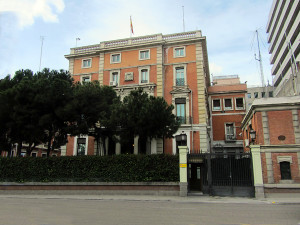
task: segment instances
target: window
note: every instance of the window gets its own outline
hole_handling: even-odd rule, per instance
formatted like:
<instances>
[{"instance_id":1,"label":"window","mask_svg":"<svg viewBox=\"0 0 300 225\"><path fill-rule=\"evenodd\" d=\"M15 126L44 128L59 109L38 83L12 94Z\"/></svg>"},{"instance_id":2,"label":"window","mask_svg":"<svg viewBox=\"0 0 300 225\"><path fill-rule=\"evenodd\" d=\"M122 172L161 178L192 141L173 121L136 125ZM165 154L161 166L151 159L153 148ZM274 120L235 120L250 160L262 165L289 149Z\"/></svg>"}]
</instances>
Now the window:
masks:
<instances>
[{"instance_id":1,"label":"window","mask_svg":"<svg viewBox=\"0 0 300 225\"><path fill-rule=\"evenodd\" d=\"M234 123L225 123L225 139L228 140L235 140L235 134L234 127Z\"/></svg>"},{"instance_id":2,"label":"window","mask_svg":"<svg viewBox=\"0 0 300 225\"><path fill-rule=\"evenodd\" d=\"M176 70L176 86L183 86L185 85L184 72L184 67L177 67Z\"/></svg>"},{"instance_id":3,"label":"window","mask_svg":"<svg viewBox=\"0 0 300 225\"><path fill-rule=\"evenodd\" d=\"M121 61L121 53L116 53L118 54L111 54L111 63L120 63Z\"/></svg>"},{"instance_id":4,"label":"window","mask_svg":"<svg viewBox=\"0 0 300 225\"><path fill-rule=\"evenodd\" d=\"M280 168L281 176L281 180L291 180L290 162L282 161L284 162L280 162Z\"/></svg>"},{"instance_id":5,"label":"window","mask_svg":"<svg viewBox=\"0 0 300 225\"><path fill-rule=\"evenodd\" d=\"M186 99L184 98L177 98L176 100L175 98L176 110L176 115L179 119L182 124L185 124L186 122L186 114L185 110L186 106Z\"/></svg>"},{"instance_id":6,"label":"window","mask_svg":"<svg viewBox=\"0 0 300 225\"><path fill-rule=\"evenodd\" d=\"M221 103L220 99L213 99L212 103L213 107L213 111L217 111L221 110Z\"/></svg>"},{"instance_id":7,"label":"window","mask_svg":"<svg viewBox=\"0 0 300 225\"><path fill-rule=\"evenodd\" d=\"M82 68L90 68L91 66L92 60L90 59L83 59L82 62Z\"/></svg>"},{"instance_id":8,"label":"window","mask_svg":"<svg viewBox=\"0 0 300 225\"><path fill-rule=\"evenodd\" d=\"M269 97L273 97L273 92L271 90L269 93Z\"/></svg>"},{"instance_id":9,"label":"window","mask_svg":"<svg viewBox=\"0 0 300 225\"><path fill-rule=\"evenodd\" d=\"M174 50L174 58L179 57L185 57L185 47L175 47Z\"/></svg>"},{"instance_id":10,"label":"window","mask_svg":"<svg viewBox=\"0 0 300 225\"><path fill-rule=\"evenodd\" d=\"M261 94L263 99L264 98L266 97L265 92L262 92Z\"/></svg>"},{"instance_id":11,"label":"window","mask_svg":"<svg viewBox=\"0 0 300 225\"><path fill-rule=\"evenodd\" d=\"M144 84L149 83L149 82L150 66L145 66L147 67L139 67L139 80L140 84Z\"/></svg>"},{"instance_id":12,"label":"window","mask_svg":"<svg viewBox=\"0 0 300 225\"><path fill-rule=\"evenodd\" d=\"M148 70L146 69L142 69L141 72L141 83L148 83Z\"/></svg>"},{"instance_id":13,"label":"window","mask_svg":"<svg viewBox=\"0 0 300 225\"><path fill-rule=\"evenodd\" d=\"M36 152L32 152L31 155L33 157L37 157L37 153Z\"/></svg>"},{"instance_id":14,"label":"window","mask_svg":"<svg viewBox=\"0 0 300 225\"><path fill-rule=\"evenodd\" d=\"M251 93L247 93L248 98L251 98Z\"/></svg>"},{"instance_id":15,"label":"window","mask_svg":"<svg viewBox=\"0 0 300 225\"><path fill-rule=\"evenodd\" d=\"M244 109L244 99L242 98L237 98L235 99L236 103L236 106L235 104L236 110L240 110Z\"/></svg>"},{"instance_id":16,"label":"window","mask_svg":"<svg viewBox=\"0 0 300 225\"><path fill-rule=\"evenodd\" d=\"M110 86L118 86L119 84L119 77L120 71L111 71L110 76Z\"/></svg>"},{"instance_id":17,"label":"window","mask_svg":"<svg viewBox=\"0 0 300 225\"><path fill-rule=\"evenodd\" d=\"M42 158L46 158L47 157L47 153L42 153Z\"/></svg>"},{"instance_id":18,"label":"window","mask_svg":"<svg viewBox=\"0 0 300 225\"><path fill-rule=\"evenodd\" d=\"M78 156L85 155L86 147L86 138L77 138L77 153L76 155Z\"/></svg>"},{"instance_id":19,"label":"window","mask_svg":"<svg viewBox=\"0 0 300 225\"><path fill-rule=\"evenodd\" d=\"M81 76L81 83L86 82L91 82L91 76L89 75L84 75L86 76Z\"/></svg>"},{"instance_id":20,"label":"window","mask_svg":"<svg viewBox=\"0 0 300 225\"><path fill-rule=\"evenodd\" d=\"M254 92L254 98L258 98L258 92Z\"/></svg>"},{"instance_id":21,"label":"window","mask_svg":"<svg viewBox=\"0 0 300 225\"><path fill-rule=\"evenodd\" d=\"M139 53L139 59L142 60L150 59L150 50L140 50Z\"/></svg>"},{"instance_id":22,"label":"window","mask_svg":"<svg viewBox=\"0 0 300 225\"><path fill-rule=\"evenodd\" d=\"M232 103L232 99L230 98L226 99L224 99L224 102L225 110L232 110L233 108Z\"/></svg>"}]
</instances>

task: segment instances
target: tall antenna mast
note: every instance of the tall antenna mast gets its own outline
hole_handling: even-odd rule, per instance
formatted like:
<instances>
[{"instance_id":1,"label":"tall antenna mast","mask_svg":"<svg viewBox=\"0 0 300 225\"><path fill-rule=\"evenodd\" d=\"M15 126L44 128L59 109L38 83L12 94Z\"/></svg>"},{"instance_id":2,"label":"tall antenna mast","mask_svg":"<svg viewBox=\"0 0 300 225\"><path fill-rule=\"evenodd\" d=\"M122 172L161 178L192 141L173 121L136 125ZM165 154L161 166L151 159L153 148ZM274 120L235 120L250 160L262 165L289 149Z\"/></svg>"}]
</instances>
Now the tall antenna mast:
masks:
<instances>
[{"instance_id":1,"label":"tall antenna mast","mask_svg":"<svg viewBox=\"0 0 300 225\"><path fill-rule=\"evenodd\" d=\"M183 16L183 32L185 32L185 28L184 15L184 6L182 6Z\"/></svg>"},{"instance_id":2,"label":"tall antenna mast","mask_svg":"<svg viewBox=\"0 0 300 225\"><path fill-rule=\"evenodd\" d=\"M42 54L42 50L43 46L44 36L40 36L41 42L41 47L40 58L39 71L41 70L41 66Z\"/></svg>"},{"instance_id":3,"label":"tall antenna mast","mask_svg":"<svg viewBox=\"0 0 300 225\"><path fill-rule=\"evenodd\" d=\"M258 34L258 30L256 30L257 39L258 47L259 57L257 60L256 55L255 53L255 59L260 62L260 67L261 83L262 87L265 87L265 83L264 79L263 68L261 56L259 41Z\"/></svg>"}]
</instances>

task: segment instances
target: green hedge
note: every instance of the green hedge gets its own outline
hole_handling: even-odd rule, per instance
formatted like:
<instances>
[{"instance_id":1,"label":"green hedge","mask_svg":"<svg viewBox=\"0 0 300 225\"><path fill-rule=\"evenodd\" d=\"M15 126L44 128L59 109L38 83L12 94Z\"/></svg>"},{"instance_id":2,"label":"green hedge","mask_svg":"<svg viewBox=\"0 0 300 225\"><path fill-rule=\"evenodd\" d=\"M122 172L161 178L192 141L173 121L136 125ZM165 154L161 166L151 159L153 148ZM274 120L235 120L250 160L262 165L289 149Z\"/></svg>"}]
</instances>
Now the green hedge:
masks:
<instances>
[{"instance_id":1,"label":"green hedge","mask_svg":"<svg viewBox=\"0 0 300 225\"><path fill-rule=\"evenodd\" d=\"M34 158L30 157L22 158L17 157L11 158L0 158L0 181L3 182L97 182L175 182L179 181L179 164L178 156L161 154L159 155L125 155L103 156L76 156L68 157Z\"/></svg>"}]
</instances>

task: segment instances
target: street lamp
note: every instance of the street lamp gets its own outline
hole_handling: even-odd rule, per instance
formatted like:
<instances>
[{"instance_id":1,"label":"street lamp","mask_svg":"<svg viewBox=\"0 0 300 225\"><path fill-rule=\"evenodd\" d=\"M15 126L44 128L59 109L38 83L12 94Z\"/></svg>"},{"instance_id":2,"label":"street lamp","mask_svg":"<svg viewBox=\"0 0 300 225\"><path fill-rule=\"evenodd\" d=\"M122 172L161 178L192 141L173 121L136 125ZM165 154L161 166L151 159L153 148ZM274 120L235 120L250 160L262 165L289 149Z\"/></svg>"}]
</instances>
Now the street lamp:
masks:
<instances>
[{"instance_id":1,"label":"street lamp","mask_svg":"<svg viewBox=\"0 0 300 225\"><path fill-rule=\"evenodd\" d=\"M176 136L176 141L178 144L178 146L186 146L187 144L187 136L183 131L181 134Z\"/></svg>"},{"instance_id":2,"label":"street lamp","mask_svg":"<svg viewBox=\"0 0 300 225\"><path fill-rule=\"evenodd\" d=\"M250 135L251 141L253 144L256 138L256 131L251 128L250 133L249 131Z\"/></svg>"}]
</instances>

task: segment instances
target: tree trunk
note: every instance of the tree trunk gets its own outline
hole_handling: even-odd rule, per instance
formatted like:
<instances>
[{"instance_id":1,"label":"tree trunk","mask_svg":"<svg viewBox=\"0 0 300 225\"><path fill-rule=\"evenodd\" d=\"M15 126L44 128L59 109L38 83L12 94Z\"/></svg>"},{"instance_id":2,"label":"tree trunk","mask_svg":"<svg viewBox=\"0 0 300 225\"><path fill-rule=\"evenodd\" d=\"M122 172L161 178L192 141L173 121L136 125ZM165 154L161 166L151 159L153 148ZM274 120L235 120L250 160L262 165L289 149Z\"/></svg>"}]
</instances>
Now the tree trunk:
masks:
<instances>
[{"instance_id":1,"label":"tree trunk","mask_svg":"<svg viewBox=\"0 0 300 225\"><path fill-rule=\"evenodd\" d=\"M32 143L30 143L27 148L26 151L26 157L32 156L31 155L31 153L33 149L32 147Z\"/></svg>"},{"instance_id":2,"label":"tree trunk","mask_svg":"<svg viewBox=\"0 0 300 225\"><path fill-rule=\"evenodd\" d=\"M21 140L20 142L16 143L18 144L17 149L17 156L20 157L21 156L22 142Z\"/></svg>"},{"instance_id":3,"label":"tree trunk","mask_svg":"<svg viewBox=\"0 0 300 225\"><path fill-rule=\"evenodd\" d=\"M106 153L107 150L106 149L105 137L102 137L103 148L104 152L103 151L104 155L108 155Z\"/></svg>"},{"instance_id":4,"label":"tree trunk","mask_svg":"<svg viewBox=\"0 0 300 225\"><path fill-rule=\"evenodd\" d=\"M49 136L47 150L47 157L51 156L50 155L51 147L51 143L52 139L50 135Z\"/></svg>"}]
</instances>

